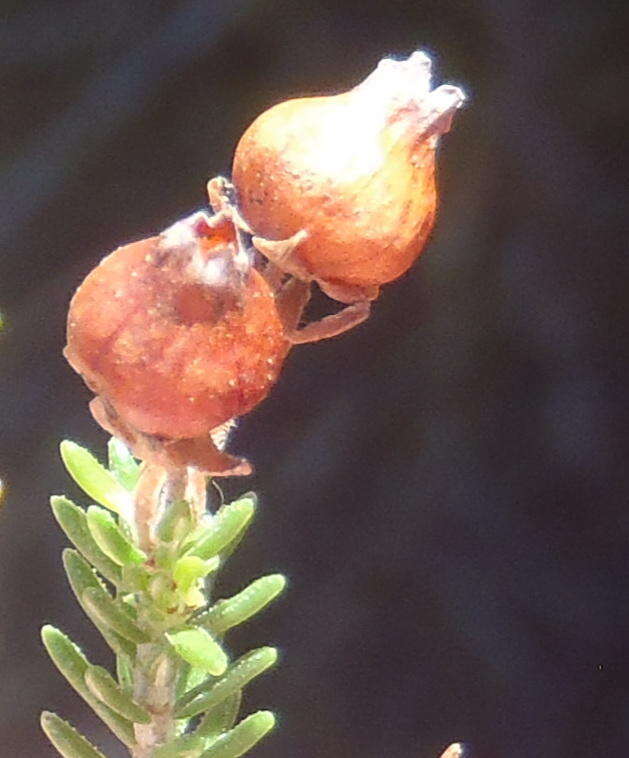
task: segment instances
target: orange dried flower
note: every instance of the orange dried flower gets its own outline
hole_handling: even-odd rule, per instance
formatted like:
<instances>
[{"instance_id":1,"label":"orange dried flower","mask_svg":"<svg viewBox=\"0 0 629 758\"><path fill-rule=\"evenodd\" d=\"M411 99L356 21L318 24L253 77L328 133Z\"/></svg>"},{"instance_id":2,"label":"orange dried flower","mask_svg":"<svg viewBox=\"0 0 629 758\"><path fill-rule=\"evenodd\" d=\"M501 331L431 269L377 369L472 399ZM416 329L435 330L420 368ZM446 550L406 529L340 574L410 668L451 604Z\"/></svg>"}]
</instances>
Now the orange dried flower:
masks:
<instances>
[{"instance_id":1,"label":"orange dried flower","mask_svg":"<svg viewBox=\"0 0 629 758\"><path fill-rule=\"evenodd\" d=\"M255 234L254 245L284 271L306 281L314 280L331 296L344 303L376 298L380 285L402 275L420 254L434 224L436 199L434 175L435 151L439 135L448 131L453 114L465 99L460 89L446 85L430 91L430 58L418 51L404 61L383 60L367 79L350 91L336 96L295 99L278 104L259 116L243 135L236 150L233 166L233 181L242 215Z\"/></svg>"},{"instance_id":2,"label":"orange dried flower","mask_svg":"<svg viewBox=\"0 0 629 758\"><path fill-rule=\"evenodd\" d=\"M249 265L247 254L239 250L232 222L219 215L212 218L197 214L175 225L161 235L126 245L105 258L87 277L73 297L68 318L66 357L98 396L91 409L101 425L126 440L140 457L154 459L162 465L194 465L213 474L249 473L249 464L219 451L208 434L251 409L265 397L276 380L288 348L272 292L262 276Z\"/></svg>"}]
</instances>

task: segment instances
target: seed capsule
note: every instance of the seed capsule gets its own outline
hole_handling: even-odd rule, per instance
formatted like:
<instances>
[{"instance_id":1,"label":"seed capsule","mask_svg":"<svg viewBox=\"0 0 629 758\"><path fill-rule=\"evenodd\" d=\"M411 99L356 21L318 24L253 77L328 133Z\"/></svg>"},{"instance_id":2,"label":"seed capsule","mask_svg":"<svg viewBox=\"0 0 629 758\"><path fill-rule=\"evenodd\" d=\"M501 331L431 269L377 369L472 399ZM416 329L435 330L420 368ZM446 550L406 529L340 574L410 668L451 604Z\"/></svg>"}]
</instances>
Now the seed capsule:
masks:
<instances>
[{"instance_id":1,"label":"seed capsule","mask_svg":"<svg viewBox=\"0 0 629 758\"><path fill-rule=\"evenodd\" d=\"M171 227L161 235L126 245L105 258L88 276L72 298L68 320L66 358L100 399L91 407L99 423L128 441L140 457L161 457L161 463L198 465L212 473L230 473L244 462L219 453L208 436L211 431L251 410L267 395L276 380L288 348L272 293L262 276L248 265L247 255L238 249L232 224L224 219L197 214Z\"/></svg>"},{"instance_id":2,"label":"seed capsule","mask_svg":"<svg viewBox=\"0 0 629 758\"><path fill-rule=\"evenodd\" d=\"M406 61L383 60L367 79L348 92L334 96L294 99L276 105L257 118L244 134L237 147L233 165L233 178L241 214L256 236L253 243L281 269L304 280L314 280L333 297L346 303L376 297L380 285L402 275L420 254L434 224L436 199L434 173L436 148L439 135L448 131L454 111L461 106L465 97L459 88L445 85L430 91L430 60L423 52L415 52Z\"/></svg>"}]
</instances>

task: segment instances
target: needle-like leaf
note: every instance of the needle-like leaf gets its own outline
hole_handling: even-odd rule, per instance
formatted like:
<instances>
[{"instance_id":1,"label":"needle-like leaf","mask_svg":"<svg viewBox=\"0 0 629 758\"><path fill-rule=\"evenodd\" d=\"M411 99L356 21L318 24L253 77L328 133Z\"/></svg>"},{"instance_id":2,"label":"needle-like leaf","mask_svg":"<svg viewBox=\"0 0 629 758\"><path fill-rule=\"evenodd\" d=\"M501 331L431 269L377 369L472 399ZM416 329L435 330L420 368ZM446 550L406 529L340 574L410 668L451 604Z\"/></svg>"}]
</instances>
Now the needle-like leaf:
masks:
<instances>
[{"instance_id":1,"label":"needle-like leaf","mask_svg":"<svg viewBox=\"0 0 629 758\"><path fill-rule=\"evenodd\" d=\"M128 656L124 654L118 653L116 655L116 674L120 685L123 690L128 693L131 693L133 688L133 671L132 664Z\"/></svg>"},{"instance_id":2,"label":"needle-like leaf","mask_svg":"<svg viewBox=\"0 0 629 758\"><path fill-rule=\"evenodd\" d=\"M121 570L98 546L88 529L86 515L84 511L67 498L62 496L52 496L51 505L55 518L68 538L88 561L107 579L113 583L118 584L121 580Z\"/></svg>"},{"instance_id":3,"label":"needle-like leaf","mask_svg":"<svg viewBox=\"0 0 629 758\"><path fill-rule=\"evenodd\" d=\"M238 547L246 535L248 529L253 519L249 519L245 525L229 543L221 550L220 555L221 562L223 565L226 561ZM248 500L252 503L254 510L254 514L258 504L258 497L255 492L247 492L240 499L244 499Z\"/></svg>"},{"instance_id":4,"label":"needle-like leaf","mask_svg":"<svg viewBox=\"0 0 629 758\"><path fill-rule=\"evenodd\" d=\"M286 587L286 579L283 575L275 574L266 576L254 581L245 589L231 598L218 601L212 608L196 617L195 622L208 627L216 634L221 634L233 627L244 622L267 606Z\"/></svg>"},{"instance_id":5,"label":"needle-like leaf","mask_svg":"<svg viewBox=\"0 0 629 758\"><path fill-rule=\"evenodd\" d=\"M87 525L94 540L103 553L119 566L140 564L146 561L147 557L145 553L134 545L123 532L109 512L97 506L90 506L87 511Z\"/></svg>"},{"instance_id":6,"label":"needle-like leaf","mask_svg":"<svg viewBox=\"0 0 629 758\"><path fill-rule=\"evenodd\" d=\"M99 666L89 666L85 673L85 681L92 694L99 699L112 710L132 722L141 723L149 723L151 719L150 713L133 701L130 695L123 691L107 670Z\"/></svg>"},{"instance_id":7,"label":"needle-like leaf","mask_svg":"<svg viewBox=\"0 0 629 758\"><path fill-rule=\"evenodd\" d=\"M111 629L129 641L138 644L146 643L150 640L149 636L145 633L125 611L118 607L114 601L107 593L103 594L99 589L89 588L83 592L81 597L87 611L96 618L98 622Z\"/></svg>"},{"instance_id":8,"label":"needle-like leaf","mask_svg":"<svg viewBox=\"0 0 629 758\"><path fill-rule=\"evenodd\" d=\"M42 640L53 662L68 682L122 742L127 745L132 745L135 741L133 726L130 722L115 713L91 693L85 682L85 672L90 664L78 647L65 635L59 630L47 624L42 630Z\"/></svg>"},{"instance_id":9,"label":"needle-like leaf","mask_svg":"<svg viewBox=\"0 0 629 758\"><path fill-rule=\"evenodd\" d=\"M260 711L249 716L242 721L233 729L217 738L206 751L201 754L200 758L238 758L246 753L264 737L275 726L275 716L270 711Z\"/></svg>"},{"instance_id":10,"label":"needle-like leaf","mask_svg":"<svg viewBox=\"0 0 629 758\"><path fill-rule=\"evenodd\" d=\"M230 667L225 674L215 681L210 681L205 685L200 685L186 693L175 705L175 717L180 718L189 718L212 708L242 689L249 682L262 673L276 662L278 656L277 649L270 647L262 647L243 656Z\"/></svg>"},{"instance_id":11,"label":"needle-like leaf","mask_svg":"<svg viewBox=\"0 0 629 758\"><path fill-rule=\"evenodd\" d=\"M242 691L237 691L217 705L206 712L200 721L195 731L195 734L215 738L232 728L237 720L242 698Z\"/></svg>"},{"instance_id":12,"label":"needle-like leaf","mask_svg":"<svg viewBox=\"0 0 629 758\"><path fill-rule=\"evenodd\" d=\"M179 591L185 595L193 586L199 580L218 568L219 564L218 556L207 561L196 556L188 555L177 560L173 567L172 575Z\"/></svg>"},{"instance_id":13,"label":"needle-like leaf","mask_svg":"<svg viewBox=\"0 0 629 758\"><path fill-rule=\"evenodd\" d=\"M189 504L184 500L178 500L169 505L157 526L156 535L160 541L167 543L171 542L189 532L192 518Z\"/></svg>"},{"instance_id":14,"label":"needle-like leaf","mask_svg":"<svg viewBox=\"0 0 629 758\"><path fill-rule=\"evenodd\" d=\"M51 743L64 758L105 758L103 754L82 735L68 723L52 712L44 711L41 715L40 720L41 726Z\"/></svg>"},{"instance_id":15,"label":"needle-like leaf","mask_svg":"<svg viewBox=\"0 0 629 758\"><path fill-rule=\"evenodd\" d=\"M187 549L187 554L197 556L204 559L208 559L217 555L233 541L244 529L253 516L255 507L253 499L245 498L223 506L209 524L201 528L193 543Z\"/></svg>"},{"instance_id":16,"label":"needle-like leaf","mask_svg":"<svg viewBox=\"0 0 629 758\"><path fill-rule=\"evenodd\" d=\"M208 676L206 671L192 667L188 664L184 663L181 668L175 691L176 700L180 698L187 692L207 680Z\"/></svg>"},{"instance_id":17,"label":"needle-like leaf","mask_svg":"<svg viewBox=\"0 0 629 758\"><path fill-rule=\"evenodd\" d=\"M106 468L102 466L90 452L84 448L69 440L64 440L60 446L61 457L69 473L82 490L97 502L115 512L126 515L129 509L131 501L131 495Z\"/></svg>"},{"instance_id":18,"label":"needle-like leaf","mask_svg":"<svg viewBox=\"0 0 629 758\"><path fill-rule=\"evenodd\" d=\"M179 657L195 668L203 670L215 677L224 673L228 664L228 659L225 653L209 632L200 628L191 628L169 633L165 635Z\"/></svg>"},{"instance_id":19,"label":"needle-like leaf","mask_svg":"<svg viewBox=\"0 0 629 758\"><path fill-rule=\"evenodd\" d=\"M154 758L197 758L201 754L208 743L202 736L195 734L185 734L176 738L170 742L157 748L154 754Z\"/></svg>"},{"instance_id":20,"label":"needle-like leaf","mask_svg":"<svg viewBox=\"0 0 629 758\"><path fill-rule=\"evenodd\" d=\"M108 446L108 461L110 470L124 487L129 490L134 489L140 474L140 467L130 452L126 445L113 436L109 441Z\"/></svg>"},{"instance_id":21,"label":"needle-like leaf","mask_svg":"<svg viewBox=\"0 0 629 758\"><path fill-rule=\"evenodd\" d=\"M91 589L102 594L107 598L111 597L87 562L74 550L68 548L63 551L62 557L65 570L71 587L80 605L86 614L99 630L107 643L117 655L123 655L133 658L135 654L135 645L101 622L84 603L83 594L87 589Z\"/></svg>"}]
</instances>

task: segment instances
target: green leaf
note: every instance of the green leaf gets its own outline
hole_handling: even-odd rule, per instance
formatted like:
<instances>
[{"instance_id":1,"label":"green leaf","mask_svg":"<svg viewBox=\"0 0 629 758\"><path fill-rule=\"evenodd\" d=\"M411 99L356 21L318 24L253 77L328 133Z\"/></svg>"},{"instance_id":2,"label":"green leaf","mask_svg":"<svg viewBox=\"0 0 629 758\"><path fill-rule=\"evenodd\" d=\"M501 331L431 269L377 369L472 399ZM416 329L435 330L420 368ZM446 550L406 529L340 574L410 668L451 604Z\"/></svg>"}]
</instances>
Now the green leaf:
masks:
<instances>
[{"instance_id":1,"label":"green leaf","mask_svg":"<svg viewBox=\"0 0 629 758\"><path fill-rule=\"evenodd\" d=\"M208 676L205 670L197 669L182 661L180 671L175 690L175 699L182 697L186 692L207 680Z\"/></svg>"},{"instance_id":2,"label":"green leaf","mask_svg":"<svg viewBox=\"0 0 629 758\"><path fill-rule=\"evenodd\" d=\"M40 718L41 727L52 744L64 758L105 758L103 754L82 735L68 723L52 712L44 711Z\"/></svg>"},{"instance_id":3,"label":"green leaf","mask_svg":"<svg viewBox=\"0 0 629 758\"><path fill-rule=\"evenodd\" d=\"M116 656L116 674L121 687L124 691L128 693L132 692L133 686L133 674L131 661L126 655L118 653Z\"/></svg>"},{"instance_id":4,"label":"green leaf","mask_svg":"<svg viewBox=\"0 0 629 758\"><path fill-rule=\"evenodd\" d=\"M166 633L166 637L178 655L185 661L196 668L201 669L214 676L220 675L226 670L228 663L228 658L220 646L206 630L198 628L191 628L176 632Z\"/></svg>"},{"instance_id":5,"label":"green leaf","mask_svg":"<svg viewBox=\"0 0 629 758\"><path fill-rule=\"evenodd\" d=\"M128 721L112 711L104 704L93 696L86 684L84 678L86 670L90 664L78 647L65 635L61 631L50 625L45 625L42 630L42 640L52 661L68 682L121 741L128 746L133 745L135 741L133 725Z\"/></svg>"},{"instance_id":6,"label":"green leaf","mask_svg":"<svg viewBox=\"0 0 629 758\"><path fill-rule=\"evenodd\" d=\"M220 555L221 563L224 564L226 560L230 557L240 544L246 534L252 519L250 519L235 537L221 550ZM254 508L254 513L258 503L258 498L255 492L249 492L241 496L240 500L246 499L252 503Z\"/></svg>"},{"instance_id":7,"label":"green leaf","mask_svg":"<svg viewBox=\"0 0 629 758\"><path fill-rule=\"evenodd\" d=\"M218 554L231 543L246 526L253 516L255 506L252 498L245 498L225 506L220 509L209 524L202 527L193 544L188 547L187 554L197 556L204 559L212 558Z\"/></svg>"},{"instance_id":8,"label":"green leaf","mask_svg":"<svg viewBox=\"0 0 629 758\"><path fill-rule=\"evenodd\" d=\"M81 597L87 611L101 624L107 627L131 642L141 644L150 641L150 637L140 628L125 610L121 609L108 594L94 588L88 588L83 592Z\"/></svg>"},{"instance_id":9,"label":"green leaf","mask_svg":"<svg viewBox=\"0 0 629 758\"><path fill-rule=\"evenodd\" d=\"M108 443L108 462L110 470L124 487L129 490L133 490L135 487L140 474L140 467L125 444L113 436Z\"/></svg>"},{"instance_id":10,"label":"green leaf","mask_svg":"<svg viewBox=\"0 0 629 758\"><path fill-rule=\"evenodd\" d=\"M174 692L176 700L177 699L182 696L190 687L188 683L190 677L195 670L189 664L184 661L180 661L180 665L178 669L177 679ZM199 681L207 676L205 672L201 672L201 678Z\"/></svg>"},{"instance_id":11,"label":"green leaf","mask_svg":"<svg viewBox=\"0 0 629 758\"><path fill-rule=\"evenodd\" d=\"M147 724L152 720L150 714L133 700L130 695L123 691L107 670L99 666L89 666L85 673L85 680L89 690L112 710L132 722Z\"/></svg>"},{"instance_id":12,"label":"green leaf","mask_svg":"<svg viewBox=\"0 0 629 758\"><path fill-rule=\"evenodd\" d=\"M62 459L68 472L82 490L97 502L117 513L125 514L129 511L131 503L131 495L106 468L104 468L88 450L69 440L65 440L59 445Z\"/></svg>"},{"instance_id":13,"label":"green leaf","mask_svg":"<svg viewBox=\"0 0 629 758\"><path fill-rule=\"evenodd\" d=\"M175 718L190 718L217 705L240 690L249 682L262 673L276 662L278 656L277 649L270 647L263 647L248 653L235 662L220 679L200 685L186 693L175 705Z\"/></svg>"},{"instance_id":14,"label":"green leaf","mask_svg":"<svg viewBox=\"0 0 629 758\"><path fill-rule=\"evenodd\" d=\"M233 729L217 738L206 751L201 754L200 758L238 758L246 753L264 737L275 726L275 716L270 711L260 711L244 719Z\"/></svg>"},{"instance_id":15,"label":"green leaf","mask_svg":"<svg viewBox=\"0 0 629 758\"><path fill-rule=\"evenodd\" d=\"M96 506L90 506L87 511L87 525L94 540L100 549L113 561L119 566L139 564L144 563L147 558L146 554L132 543L123 533L111 515L103 509Z\"/></svg>"},{"instance_id":16,"label":"green leaf","mask_svg":"<svg viewBox=\"0 0 629 758\"><path fill-rule=\"evenodd\" d=\"M206 561L197 556L187 555L177 560L173 568L172 576L180 593L183 595L187 594L199 580L218 568L219 562L217 557Z\"/></svg>"},{"instance_id":17,"label":"green leaf","mask_svg":"<svg viewBox=\"0 0 629 758\"><path fill-rule=\"evenodd\" d=\"M266 576L254 581L245 589L231 598L218 601L211 609L196 617L195 623L206 625L216 634L221 634L233 627L247 620L268 605L286 587L286 578L279 574Z\"/></svg>"},{"instance_id":18,"label":"green leaf","mask_svg":"<svg viewBox=\"0 0 629 758\"><path fill-rule=\"evenodd\" d=\"M161 542L169 543L181 538L183 535L188 533L192 520L191 510L189 504L184 500L178 500L169 505L166 509L156 528L156 535Z\"/></svg>"},{"instance_id":19,"label":"green leaf","mask_svg":"<svg viewBox=\"0 0 629 758\"><path fill-rule=\"evenodd\" d=\"M41 633L43 642L51 658L59 670L64 676L72 687L82 696L90 696L83 678L89 663L76 644L59 630L51 625L45 625Z\"/></svg>"},{"instance_id":20,"label":"green leaf","mask_svg":"<svg viewBox=\"0 0 629 758\"><path fill-rule=\"evenodd\" d=\"M68 538L91 564L107 579L115 584L119 584L121 580L121 570L98 546L89 531L85 512L66 497L60 496L53 496L50 501L55 518Z\"/></svg>"},{"instance_id":21,"label":"green leaf","mask_svg":"<svg viewBox=\"0 0 629 758\"><path fill-rule=\"evenodd\" d=\"M144 566L135 564L122 567L122 584L125 591L130 593L145 592L148 588L151 577L151 572Z\"/></svg>"},{"instance_id":22,"label":"green leaf","mask_svg":"<svg viewBox=\"0 0 629 758\"><path fill-rule=\"evenodd\" d=\"M196 729L194 734L215 738L232 728L236 721L240 707L242 698L242 692L238 691L217 705L206 712Z\"/></svg>"},{"instance_id":23,"label":"green leaf","mask_svg":"<svg viewBox=\"0 0 629 758\"><path fill-rule=\"evenodd\" d=\"M194 734L186 734L178 737L168 743L157 748L154 754L154 758L197 758L208 743L202 736Z\"/></svg>"},{"instance_id":24,"label":"green leaf","mask_svg":"<svg viewBox=\"0 0 629 758\"><path fill-rule=\"evenodd\" d=\"M97 628L107 643L116 654L123 654L131 658L135 657L135 645L100 622L98 618L88 609L83 600L83 593L88 589L92 589L96 592L100 592L107 598L111 597L91 567L75 550L65 549L62 554L63 563L71 587L81 607L92 622Z\"/></svg>"}]
</instances>

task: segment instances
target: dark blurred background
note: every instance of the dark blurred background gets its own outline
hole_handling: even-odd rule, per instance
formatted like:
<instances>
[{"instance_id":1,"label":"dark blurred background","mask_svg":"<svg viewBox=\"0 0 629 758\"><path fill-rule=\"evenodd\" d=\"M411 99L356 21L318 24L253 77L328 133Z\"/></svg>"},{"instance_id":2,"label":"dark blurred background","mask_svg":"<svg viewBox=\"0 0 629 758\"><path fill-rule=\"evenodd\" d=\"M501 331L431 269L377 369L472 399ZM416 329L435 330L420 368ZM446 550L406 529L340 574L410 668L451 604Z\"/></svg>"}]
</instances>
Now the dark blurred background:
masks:
<instances>
[{"instance_id":1,"label":"dark blurred background","mask_svg":"<svg viewBox=\"0 0 629 758\"><path fill-rule=\"evenodd\" d=\"M251 687L246 708L272 707L280 714L281 729L254 752L260 758L433 758L452 740L468 740L479 758L601 758L629 753L628 443L625 408L627 264L621 157L627 114L624 3L429 0L241 0L3 2L1 17L2 144L0 305L9 325L0 342L1 378L0 472L8 488L1 528L0 755L49 756L54 752L37 730L38 711L50 707L73 721L115 758L125 754L59 677L39 645L38 628L45 622L58 623L104 664L110 658L66 588L59 557L65 542L46 505L50 493L78 494L58 460L57 442L66 436L104 453L106 438L87 414L89 394L61 357L66 308L73 289L104 254L125 242L152 234L203 205L206 178L227 171L238 136L258 113L286 97L343 91L365 77L381 57L425 49L436 56L437 80L463 85L471 99L440 148L441 214L430 247L409 275L386 288L368 323L338 339L294 350L272 396L242 423L231 447L256 462L255 478L225 484L229 497L253 486L262 497L257 524L227 571L221 590L228 595L258 574L279 570L291 577L290 592L272 610L231 637L236 650L273 642L283 649L283 665Z\"/></svg>"}]
</instances>

